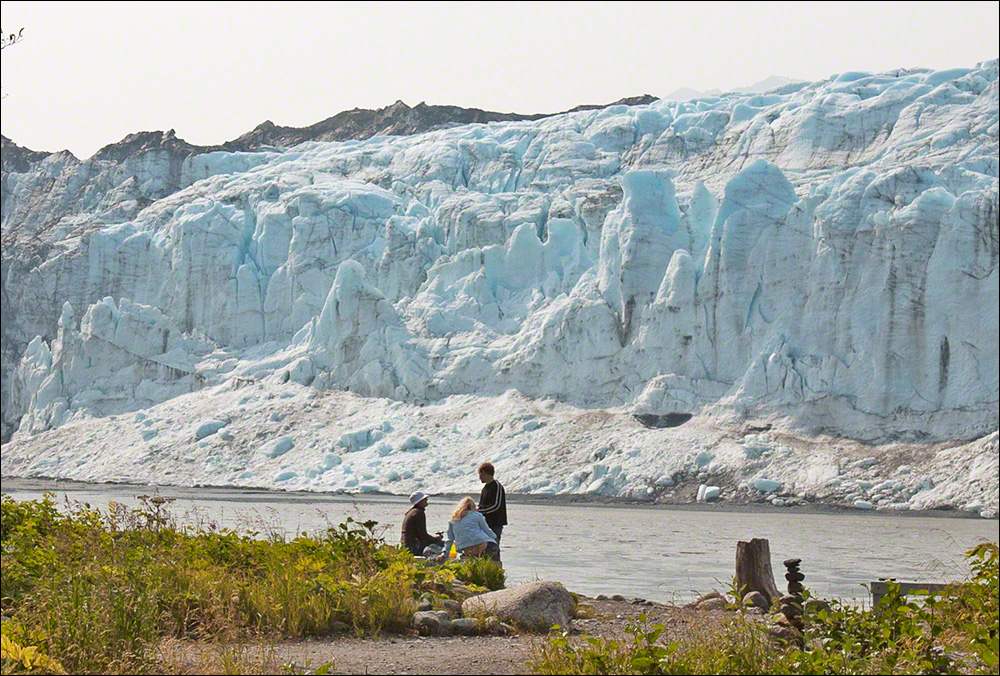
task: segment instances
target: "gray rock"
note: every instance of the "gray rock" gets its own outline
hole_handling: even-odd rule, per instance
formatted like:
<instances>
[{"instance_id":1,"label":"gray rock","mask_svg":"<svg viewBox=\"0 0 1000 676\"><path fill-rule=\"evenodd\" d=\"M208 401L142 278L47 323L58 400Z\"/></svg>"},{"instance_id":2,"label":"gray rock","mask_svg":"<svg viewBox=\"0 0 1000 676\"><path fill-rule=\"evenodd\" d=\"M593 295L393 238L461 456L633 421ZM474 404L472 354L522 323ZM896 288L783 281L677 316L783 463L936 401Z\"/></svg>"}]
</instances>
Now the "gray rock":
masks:
<instances>
[{"instance_id":1,"label":"gray rock","mask_svg":"<svg viewBox=\"0 0 1000 676\"><path fill-rule=\"evenodd\" d=\"M754 591L746 594L743 599L743 603L745 607L751 607L766 611L770 609L770 603L769 605L765 596L759 592Z\"/></svg>"},{"instance_id":2,"label":"gray rock","mask_svg":"<svg viewBox=\"0 0 1000 676\"><path fill-rule=\"evenodd\" d=\"M418 612L428 612L433 610L433 605L431 601L422 599L418 604L417 608Z\"/></svg>"},{"instance_id":3,"label":"gray rock","mask_svg":"<svg viewBox=\"0 0 1000 676\"><path fill-rule=\"evenodd\" d=\"M463 604L462 610L465 617L483 617L494 616L505 622L530 630L547 631L556 625L570 629L575 605L572 595L561 584L541 581L526 584L510 589L502 590L467 599Z\"/></svg>"},{"instance_id":4,"label":"gray rock","mask_svg":"<svg viewBox=\"0 0 1000 676\"><path fill-rule=\"evenodd\" d=\"M608 600L608 596L604 594L598 594L595 598L595 600L600 601L604 601Z\"/></svg>"},{"instance_id":5,"label":"gray rock","mask_svg":"<svg viewBox=\"0 0 1000 676\"><path fill-rule=\"evenodd\" d=\"M453 618L460 618L462 615L462 603L451 599L445 599L443 603L444 610Z\"/></svg>"},{"instance_id":6,"label":"gray rock","mask_svg":"<svg viewBox=\"0 0 1000 676\"><path fill-rule=\"evenodd\" d=\"M454 633L458 635L467 636L479 635L481 624L478 620L471 618L460 618L452 621L451 625Z\"/></svg>"},{"instance_id":7,"label":"gray rock","mask_svg":"<svg viewBox=\"0 0 1000 676\"><path fill-rule=\"evenodd\" d=\"M413 617L413 625L419 632L422 636L448 636L452 635L452 624L451 619L447 612L439 611L432 611L428 612L417 612Z\"/></svg>"},{"instance_id":8,"label":"gray rock","mask_svg":"<svg viewBox=\"0 0 1000 676\"><path fill-rule=\"evenodd\" d=\"M620 602L624 602L628 600L623 596L624 595L619 594L615 594L610 597L610 600Z\"/></svg>"},{"instance_id":9,"label":"gray rock","mask_svg":"<svg viewBox=\"0 0 1000 676\"><path fill-rule=\"evenodd\" d=\"M701 596L695 601L695 605L698 605L704 602L712 599L716 599L723 598L719 592L714 591L708 593Z\"/></svg>"},{"instance_id":10,"label":"gray rock","mask_svg":"<svg viewBox=\"0 0 1000 676\"><path fill-rule=\"evenodd\" d=\"M771 637L777 640L785 642L795 642L799 640L800 635L798 631L787 625L777 624L771 627L770 632Z\"/></svg>"},{"instance_id":11,"label":"gray rock","mask_svg":"<svg viewBox=\"0 0 1000 676\"><path fill-rule=\"evenodd\" d=\"M723 598L719 597L720 598L710 598L698 603L697 608L698 610L707 611L714 611L727 609L729 605L727 601Z\"/></svg>"}]
</instances>

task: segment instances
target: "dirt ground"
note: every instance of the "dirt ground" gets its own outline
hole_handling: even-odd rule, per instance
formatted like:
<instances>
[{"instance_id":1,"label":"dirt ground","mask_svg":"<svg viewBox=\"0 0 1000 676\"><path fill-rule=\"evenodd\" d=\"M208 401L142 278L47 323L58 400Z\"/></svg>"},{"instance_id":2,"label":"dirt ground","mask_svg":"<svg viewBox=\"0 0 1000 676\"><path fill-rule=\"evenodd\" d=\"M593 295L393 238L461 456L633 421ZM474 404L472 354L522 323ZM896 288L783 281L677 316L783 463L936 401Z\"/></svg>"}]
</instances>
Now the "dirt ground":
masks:
<instances>
[{"instance_id":1,"label":"dirt ground","mask_svg":"<svg viewBox=\"0 0 1000 676\"><path fill-rule=\"evenodd\" d=\"M533 649L545 641L546 637L528 635L436 638L418 636L414 633L373 639L340 638L285 642L274 645L268 661L284 673L313 673L321 667L333 664L330 674L529 674ZM720 628L728 614L724 611L701 611L658 604L641 605L632 601L598 600L581 597L584 618L574 620L573 634L605 637L622 636L628 620L647 614L649 624L664 623L670 640L692 640L709 636ZM197 649L192 648L187 661L194 666Z\"/></svg>"}]
</instances>

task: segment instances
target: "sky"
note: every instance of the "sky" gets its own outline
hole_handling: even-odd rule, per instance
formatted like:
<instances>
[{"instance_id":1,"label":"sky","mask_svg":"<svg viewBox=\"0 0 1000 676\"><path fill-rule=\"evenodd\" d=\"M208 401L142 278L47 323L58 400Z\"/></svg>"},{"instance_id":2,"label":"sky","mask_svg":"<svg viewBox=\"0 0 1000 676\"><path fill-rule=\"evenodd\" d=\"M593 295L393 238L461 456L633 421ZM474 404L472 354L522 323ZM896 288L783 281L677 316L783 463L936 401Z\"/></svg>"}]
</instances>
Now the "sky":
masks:
<instances>
[{"instance_id":1,"label":"sky","mask_svg":"<svg viewBox=\"0 0 1000 676\"><path fill-rule=\"evenodd\" d=\"M132 3L0 1L3 31L24 30L22 42L2 50L2 134L34 150L69 150L82 159L136 131L173 129L189 143L208 145L236 138L266 120L289 126L306 126L350 108L381 108L398 100L526 113L551 112L643 94L666 96L681 87L728 90L776 75L813 81L846 71L885 71L901 67L964 68L1000 56L1000 2L842 2L440 3L150 2Z\"/></svg>"}]
</instances>

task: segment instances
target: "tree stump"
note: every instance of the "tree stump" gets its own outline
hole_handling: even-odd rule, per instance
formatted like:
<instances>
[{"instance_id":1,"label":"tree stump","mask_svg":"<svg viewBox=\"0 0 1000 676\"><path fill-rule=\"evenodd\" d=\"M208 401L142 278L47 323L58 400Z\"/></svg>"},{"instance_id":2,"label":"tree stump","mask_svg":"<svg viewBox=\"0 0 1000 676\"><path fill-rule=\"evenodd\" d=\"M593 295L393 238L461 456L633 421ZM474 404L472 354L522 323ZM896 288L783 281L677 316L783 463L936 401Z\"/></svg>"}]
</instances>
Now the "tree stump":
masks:
<instances>
[{"instance_id":1,"label":"tree stump","mask_svg":"<svg viewBox=\"0 0 1000 676\"><path fill-rule=\"evenodd\" d=\"M768 605L772 605L780 596L774 580L768 539L754 539L749 542L738 542L736 557L736 585L743 596L754 591L761 593L765 598Z\"/></svg>"}]
</instances>

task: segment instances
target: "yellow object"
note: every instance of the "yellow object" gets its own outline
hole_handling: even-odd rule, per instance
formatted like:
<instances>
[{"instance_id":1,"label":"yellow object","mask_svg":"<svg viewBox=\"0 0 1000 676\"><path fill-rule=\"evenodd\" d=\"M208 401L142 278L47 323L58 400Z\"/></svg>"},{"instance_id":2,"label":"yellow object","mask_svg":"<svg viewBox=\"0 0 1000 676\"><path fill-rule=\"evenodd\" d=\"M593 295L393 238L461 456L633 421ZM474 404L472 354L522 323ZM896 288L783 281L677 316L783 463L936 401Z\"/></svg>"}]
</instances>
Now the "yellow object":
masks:
<instances>
[{"instance_id":1,"label":"yellow object","mask_svg":"<svg viewBox=\"0 0 1000 676\"><path fill-rule=\"evenodd\" d=\"M449 556L450 559L457 559L458 555L457 550L455 544L452 544Z\"/></svg>"}]
</instances>

